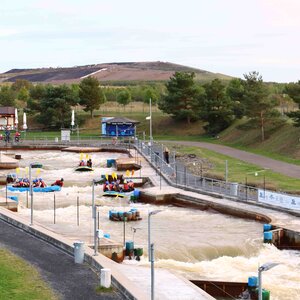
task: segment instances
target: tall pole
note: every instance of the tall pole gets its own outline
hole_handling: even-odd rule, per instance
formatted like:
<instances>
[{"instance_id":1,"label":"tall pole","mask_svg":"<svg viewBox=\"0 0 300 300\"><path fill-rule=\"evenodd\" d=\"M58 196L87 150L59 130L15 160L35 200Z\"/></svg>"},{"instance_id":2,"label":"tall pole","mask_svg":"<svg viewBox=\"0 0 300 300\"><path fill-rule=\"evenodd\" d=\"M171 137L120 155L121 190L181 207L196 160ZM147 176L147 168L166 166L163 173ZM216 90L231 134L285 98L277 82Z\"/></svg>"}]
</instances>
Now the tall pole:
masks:
<instances>
[{"instance_id":1,"label":"tall pole","mask_svg":"<svg viewBox=\"0 0 300 300\"><path fill-rule=\"evenodd\" d=\"M126 228L125 224L126 218L127 217L123 216L123 244L125 249L126 245L126 237L125 239L126 231L125 233Z\"/></svg>"},{"instance_id":2,"label":"tall pole","mask_svg":"<svg viewBox=\"0 0 300 300\"><path fill-rule=\"evenodd\" d=\"M31 175L31 163L29 166L29 186L31 201L31 221L30 225L33 225L33 195L32 190Z\"/></svg>"},{"instance_id":3,"label":"tall pole","mask_svg":"<svg viewBox=\"0 0 300 300\"><path fill-rule=\"evenodd\" d=\"M97 216L96 218L97 212L97 208L94 204L93 208L93 212L94 226L94 256L97 256L98 249L97 248Z\"/></svg>"},{"instance_id":4,"label":"tall pole","mask_svg":"<svg viewBox=\"0 0 300 300\"><path fill-rule=\"evenodd\" d=\"M227 185L228 182L228 160L225 160L225 181Z\"/></svg>"},{"instance_id":5,"label":"tall pole","mask_svg":"<svg viewBox=\"0 0 300 300\"><path fill-rule=\"evenodd\" d=\"M265 174L262 176L264 176L263 179L264 183L263 181L264 187L264 198L265 198L266 184L265 178Z\"/></svg>"},{"instance_id":6,"label":"tall pole","mask_svg":"<svg viewBox=\"0 0 300 300\"><path fill-rule=\"evenodd\" d=\"M55 192L54 195L54 225L56 222L56 203Z\"/></svg>"},{"instance_id":7,"label":"tall pole","mask_svg":"<svg viewBox=\"0 0 300 300\"><path fill-rule=\"evenodd\" d=\"M260 270L258 270L258 300L262 300L262 271Z\"/></svg>"},{"instance_id":8,"label":"tall pole","mask_svg":"<svg viewBox=\"0 0 300 300\"><path fill-rule=\"evenodd\" d=\"M94 256L97 256L97 224L97 216L95 203L94 190L95 182L93 179L92 184L92 217L94 220Z\"/></svg>"},{"instance_id":9,"label":"tall pole","mask_svg":"<svg viewBox=\"0 0 300 300\"><path fill-rule=\"evenodd\" d=\"M151 253L151 300L154 300L154 278L155 280L154 275L154 245L152 242L151 247L151 251L150 249Z\"/></svg>"},{"instance_id":10,"label":"tall pole","mask_svg":"<svg viewBox=\"0 0 300 300\"><path fill-rule=\"evenodd\" d=\"M6 178L6 191L5 189L6 193L6 205L8 200L8 195L7 182L7 176Z\"/></svg>"},{"instance_id":11,"label":"tall pole","mask_svg":"<svg viewBox=\"0 0 300 300\"><path fill-rule=\"evenodd\" d=\"M79 226L79 196L77 196L77 226Z\"/></svg>"},{"instance_id":12,"label":"tall pole","mask_svg":"<svg viewBox=\"0 0 300 300\"><path fill-rule=\"evenodd\" d=\"M152 212L148 213L148 259L150 263L151 259L151 249L150 245L151 241L151 219L150 221L151 217L151 213Z\"/></svg>"},{"instance_id":13,"label":"tall pole","mask_svg":"<svg viewBox=\"0 0 300 300\"><path fill-rule=\"evenodd\" d=\"M149 101L150 109L150 146L152 146L152 139L153 141L152 132L152 102L150 97Z\"/></svg>"}]
</instances>

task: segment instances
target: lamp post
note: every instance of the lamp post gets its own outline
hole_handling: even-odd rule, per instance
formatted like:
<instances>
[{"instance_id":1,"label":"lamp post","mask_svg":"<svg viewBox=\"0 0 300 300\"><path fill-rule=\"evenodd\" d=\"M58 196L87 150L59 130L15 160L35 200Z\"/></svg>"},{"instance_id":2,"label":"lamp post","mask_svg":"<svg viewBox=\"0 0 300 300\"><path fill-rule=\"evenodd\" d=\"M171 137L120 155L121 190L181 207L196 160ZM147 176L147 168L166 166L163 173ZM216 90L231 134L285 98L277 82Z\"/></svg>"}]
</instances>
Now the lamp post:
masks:
<instances>
[{"instance_id":1,"label":"lamp post","mask_svg":"<svg viewBox=\"0 0 300 300\"><path fill-rule=\"evenodd\" d=\"M31 220L30 225L33 225L33 190L31 180L31 169L34 168L41 168L42 166L41 164L37 163L30 163L29 168L29 190L31 201Z\"/></svg>"},{"instance_id":2,"label":"lamp post","mask_svg":"<svg viewBox=\"0 0 300 300\"><path fill-rule=\"evenodd\" d=\"M156 214L162 211L163 210L155 210L148 213L148 249L149 263L151 260L151 248L150 250L151 242L151 216Z\"/></svg>"},{"instance_id":3,"label":"lamp post","mask_svg":"<svg viewBox=\"0 0 300 300\"><path fill-rule=\"evenodd\" d=\"M274 267L278 265L280 263L265 263L265 264L259 267L258 270L258 300L262 300L262 272L267 271Z\"/></svg>"},{"instance_id":4,"label":"lamp post","mask_svg":"<svg viewBox=\"0 0 300 300\"><path fill-rule=\"evenodd\" d=\"M126 227L127 215L128 214L124 213L123 218L123 244L125 249L126 247L126 236L125 238L126 234Z\"/></svg>"},{"instance_id":5,"label":"lamp post","mask_svg":"<svg viewBox=\"0 0 300 300\"><path fill-rule=\"evenodd\" d=\"M152 242L150 246L151 260L150 260L151 262L151 300L154 300L154 245Z\"/></svg>"},{"instance_id":6,"label":"lamp post","mask_svg":"<svg viewBox=\"0 0 300 300\"><path fill-rule=\"evenodd\" d=\"M95 197L94 193L95 181L93 178L92 183L92 217L94 220L94 256L97 256L97 250L98 252L97 245L97 207L95 205Z\"/></svg>"}]
</instances>

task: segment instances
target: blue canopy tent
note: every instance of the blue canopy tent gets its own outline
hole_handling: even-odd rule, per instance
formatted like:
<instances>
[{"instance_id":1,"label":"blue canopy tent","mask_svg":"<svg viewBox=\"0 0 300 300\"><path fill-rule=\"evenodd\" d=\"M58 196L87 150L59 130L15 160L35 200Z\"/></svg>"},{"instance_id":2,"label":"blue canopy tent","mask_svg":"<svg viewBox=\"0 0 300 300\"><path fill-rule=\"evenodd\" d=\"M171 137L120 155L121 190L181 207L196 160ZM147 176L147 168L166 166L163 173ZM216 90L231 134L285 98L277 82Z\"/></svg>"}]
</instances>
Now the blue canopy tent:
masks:
<instances>
[{"instance_id":1,"label":"blue canopy tent","mask_svg":"<svg viewBox=\"0 0 300 300\"><path fill-rule=\"evenodd\" d=\"M111 137L124 137L135 136L136 132L136 124L140 123L140 122L126 118L117 117L115 118L108 118L110 119L103 118L102 121L102 135L110 136Z\"/></svg>"}]
</instances>

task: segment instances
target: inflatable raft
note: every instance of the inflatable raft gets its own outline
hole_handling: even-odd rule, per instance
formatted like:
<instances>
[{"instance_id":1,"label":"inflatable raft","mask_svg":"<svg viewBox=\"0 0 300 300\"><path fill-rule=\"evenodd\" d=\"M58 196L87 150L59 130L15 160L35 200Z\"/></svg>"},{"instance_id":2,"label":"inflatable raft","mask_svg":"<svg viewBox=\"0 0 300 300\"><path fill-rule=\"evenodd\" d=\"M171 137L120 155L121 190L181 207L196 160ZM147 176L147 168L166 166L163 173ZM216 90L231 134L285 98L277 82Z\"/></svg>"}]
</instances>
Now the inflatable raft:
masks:
<instances>
[{"instance_id":1,"label":"inflatable raft","mask_svg":"<svg viewBox=\"0 0 300 300\"><path fill-rule=\"evenodd\" d=\"M112 197L122 197L122 198L126 196L130 196L133 195L133 191L129 192L125 192L109 191L105 191L103 195L103 196Z\"/></svg>"},{"instance_id":2,"label":"inflatable raft","mask_svg":"<svg viewBox=\"0 0 300 300\"><path fill-rule=\"evenodd\" d=\"M79 166L75 168L75 172L76 171L84 172L93 171L93 168L86 166Z\"/></svg>"},{"instance_id":3,"label":"inflatable raft","mask_svg":"<svg viewBox=\"0 0 300 300\"><path fill-rule=\"evenodd\" d=\"M54 185L56 186L50 186L42 188L43 187L34 187L32 188L33 192L51 192L60 191L62 187ZM28 191L31 189L28 187L17 187L9 186L6 188L10 191L15 192L23 192Z\"/></svg>"}]
</instances>

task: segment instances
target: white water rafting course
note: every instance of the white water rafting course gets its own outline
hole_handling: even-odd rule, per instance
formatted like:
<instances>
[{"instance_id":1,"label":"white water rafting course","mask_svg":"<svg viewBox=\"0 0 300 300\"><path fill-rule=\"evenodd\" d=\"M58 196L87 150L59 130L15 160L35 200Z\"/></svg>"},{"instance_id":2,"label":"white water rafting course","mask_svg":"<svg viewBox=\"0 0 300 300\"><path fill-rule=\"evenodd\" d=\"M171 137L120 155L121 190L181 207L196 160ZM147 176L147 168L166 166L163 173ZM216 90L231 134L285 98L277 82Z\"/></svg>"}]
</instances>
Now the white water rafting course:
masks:
<instances>
[{"instance_id":1,"label":"white water rafting course","mask_svg":"<svg viewBox=\"0 0 300 300\"><path fill-rule=\"evenodd\" d=\"M262 242L263 234L262 223L227 216L218 213L171 206L160 206L161 213L151 217L151 225L152 241L155 245L155 267L164 268L178 272L188 279L218 280L223 281L239 281L246 282L248 277L257 275L257 266L266 262L275 261L281 264L263 274L263 287L271 291L271 299L282 300L300 299L300 251L279 250L274 246ZM61 191L55 193L56 213L56 224L53 224L54 218L54 193L33 193L34 209L34 221L56 232L73 240L83 239L87 244L93 244L93 223L91 206L92 200L92 180L113 172L121 173L114 169L105 167L108 159L126 158L127 154L102 152L83 154L92 159L94 172L76 172L75 168L79 165L80 157L78 153L55 151L16 151L15 154L21 154L19 177L28 177L28 165L33 162L38 162L44 165L42 169L32 169L32 178L42 178L48 185L58 179L64 178L64 186ZM125 233L126 241L133 240L135 244L144 248L144 257L139 261L124 261L123 264L134 264L144 266L149 266L147 254L147 213L158 208L157 206L139 203L129 203L129 197L121 198L113 198L103 197L102 185L97 185L95 189L95 202L99 205L100 227L104 232L110 234L111 239L123 244L123 222L114 222L109 220L109 211L113 209L120 210L139 209L142 220L126 223ZM9 196L17 195L19 199L19 214L30 220L30 208L27 208L27 193L9 192ZM77 223L77 199L79 199L79 227ZM5 188L2 188L2 196L5 196ZM137 176L141 173L136 171Z\"/></svg>"}]
</instances>

